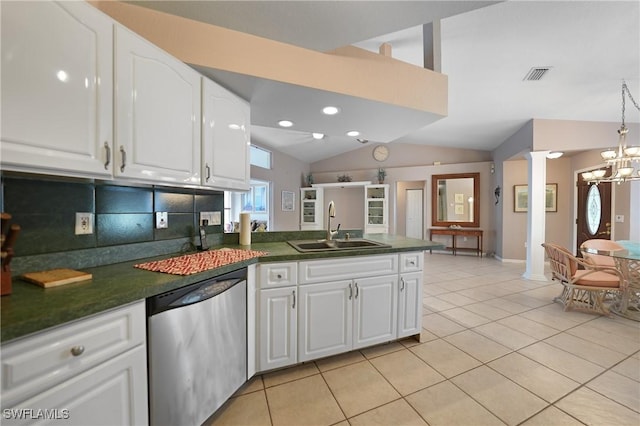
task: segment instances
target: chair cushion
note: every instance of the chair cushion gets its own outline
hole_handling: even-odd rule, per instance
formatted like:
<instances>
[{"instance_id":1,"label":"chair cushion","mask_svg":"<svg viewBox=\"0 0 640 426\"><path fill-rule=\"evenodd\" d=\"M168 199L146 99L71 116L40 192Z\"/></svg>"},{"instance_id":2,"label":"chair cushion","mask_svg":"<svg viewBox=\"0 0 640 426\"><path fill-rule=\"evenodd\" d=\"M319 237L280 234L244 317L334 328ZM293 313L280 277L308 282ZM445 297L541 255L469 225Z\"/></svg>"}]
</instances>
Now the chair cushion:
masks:
<instances>
[{"instance_id":1,"label":"chair cushion","mask_svg":"<svg viewBox=\"0 0 640 426\"><path fill-rule=\"evenodd\" d=\"M600 271L593 272L589 270L577 270L574 276L574 284L579 285L598 287L618 288L620 284L619 278L615 275Z\"/></svg>"}]
</instances>

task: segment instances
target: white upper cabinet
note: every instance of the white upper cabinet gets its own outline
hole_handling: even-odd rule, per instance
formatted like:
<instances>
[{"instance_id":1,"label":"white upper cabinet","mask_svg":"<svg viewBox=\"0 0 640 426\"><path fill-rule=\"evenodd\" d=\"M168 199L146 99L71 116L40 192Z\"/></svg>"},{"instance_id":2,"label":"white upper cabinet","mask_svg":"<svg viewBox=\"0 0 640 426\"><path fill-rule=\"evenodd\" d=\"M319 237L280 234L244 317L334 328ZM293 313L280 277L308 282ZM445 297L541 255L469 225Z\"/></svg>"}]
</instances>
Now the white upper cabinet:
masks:
<instances>
[{"instance_id":1,"label":"white upper cabinet","mask_svg":"<svg viewBox=\"0 0 640 426\"><path fill-rule=\"evenodd\" d=\"M112 173L112 116L113 62L112 57L113 21L85 2L3 2L1 6L1 140L2 169L76 176L110 177Z\"/></svg>"},{"instance_id":2,"label":"white upper cabinet","mask_svg":"<svg viewBox=\"0 0 640 426\"><path fill-rule=\"evenodd\" d=\"M178 185L200 185L200 74L191 68L134 33L120 26L116 26L115 51L115 157L114 176Z\"/></svg>"},{"instance_id":3,"label":"white upper cabinet","mask_svg":"<svg viewBox=\"0 0 640 426\"><path fill-rule=\"evenodd\" d=\"M202 82L202 185L234 190L248 190L250 178L249 149L250 137L250 108L247 102L209 79L203 77Z\"/></svg>"}]
</instances>

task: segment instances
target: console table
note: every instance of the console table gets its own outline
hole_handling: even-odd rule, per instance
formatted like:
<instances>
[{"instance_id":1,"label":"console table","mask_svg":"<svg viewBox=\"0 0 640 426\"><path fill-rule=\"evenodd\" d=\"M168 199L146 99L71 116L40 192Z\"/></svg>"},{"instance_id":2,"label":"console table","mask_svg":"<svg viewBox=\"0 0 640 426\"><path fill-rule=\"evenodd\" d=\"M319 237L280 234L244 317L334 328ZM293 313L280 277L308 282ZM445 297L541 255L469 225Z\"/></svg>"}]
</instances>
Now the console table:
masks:
<instances>
[{"instance_id":1,"label":"console table","mask_svg":"<svg viewBox=\"0 0 640 426\"><path fill-rule=\"evenodd\" d=\"M453 254L456 255L456 252L460 250L471 250L476 252L482 258L483 246L483 230L479 229L472 229L458 228L454 229L450 228L430 228L430 235L429 239L432 240L433 235L450 235L452 238L452 243L451 247L447 247L447 249L451 249ZM476 248L457 247L456 240L459 236L466 237L476 237Z\"/></svg>"}]
</instances>

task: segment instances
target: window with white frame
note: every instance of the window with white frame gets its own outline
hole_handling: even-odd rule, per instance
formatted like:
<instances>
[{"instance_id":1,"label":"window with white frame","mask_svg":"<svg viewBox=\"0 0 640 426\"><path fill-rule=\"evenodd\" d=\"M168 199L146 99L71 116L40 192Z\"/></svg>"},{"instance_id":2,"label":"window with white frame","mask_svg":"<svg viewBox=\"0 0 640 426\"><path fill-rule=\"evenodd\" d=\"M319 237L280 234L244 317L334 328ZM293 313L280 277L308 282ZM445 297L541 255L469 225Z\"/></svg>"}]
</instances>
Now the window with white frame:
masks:
<instances>
[{"instance_id":1,"label":"window with white frame","mask_svg":"<svg viewBox=\"0 0 640 426\"><path fill-rule=\"evenodd\" d=\"M225 192L225 230L228 232L238 232L239 216L241 212L246 212L250 213L251 220L255 223L257 229L261 223L266 231L269 227L270 182L266 181L256 180L250 180L250 190L247 192Z\"/></svg>"},{"instance_id":2,"label":"window with white frame","mask_svg":"<svg viewBox=\"0 0 640 426\"><path fill-rule=\"evenodd\" d=\"M272 153L265 149L256 146L251 144L250 149L250 164L259 167L266 169L272 169Z\"/></svg>"}]
</instances>

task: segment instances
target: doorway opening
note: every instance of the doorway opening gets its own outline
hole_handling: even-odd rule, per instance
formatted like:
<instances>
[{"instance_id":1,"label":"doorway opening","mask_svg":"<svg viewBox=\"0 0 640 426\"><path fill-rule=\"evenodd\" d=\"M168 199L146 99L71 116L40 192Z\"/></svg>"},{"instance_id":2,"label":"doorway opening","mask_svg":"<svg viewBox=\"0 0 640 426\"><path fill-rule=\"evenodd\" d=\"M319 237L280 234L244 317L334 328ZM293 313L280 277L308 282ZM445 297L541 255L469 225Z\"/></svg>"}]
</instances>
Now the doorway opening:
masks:
<instances>
[{"instance_id":1,"label":"doorway opening","mask_svg":"<svg viewBox=\"0 0 640 426\"><path fill-rule=\"evenodd\" d=\"M399 181L396 185L396 233L399 235L404 235L410 238L425 239L425 214L426 208L425 203L426 185L426 181Z\"/></svg>"}]
</instances>

